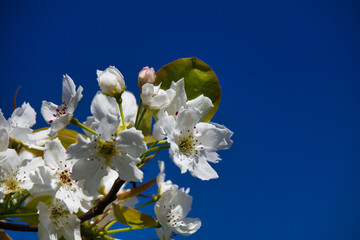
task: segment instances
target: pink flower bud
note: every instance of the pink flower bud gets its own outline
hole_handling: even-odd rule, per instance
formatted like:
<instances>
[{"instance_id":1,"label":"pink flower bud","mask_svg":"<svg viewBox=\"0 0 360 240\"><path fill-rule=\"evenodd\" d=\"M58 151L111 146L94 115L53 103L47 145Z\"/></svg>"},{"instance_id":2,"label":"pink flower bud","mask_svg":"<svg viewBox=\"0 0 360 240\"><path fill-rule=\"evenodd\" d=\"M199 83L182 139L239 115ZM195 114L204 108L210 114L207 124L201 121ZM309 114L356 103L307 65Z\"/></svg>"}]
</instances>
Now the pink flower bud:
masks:
<instances>
[{"instance_id":1,"label":"pink flower bud","mask_svg":"<svg viewBox=\"0 0 360 240\"><path fill-rule=\"evenodd\" d=\"M155 72L153 68L150 68L147 66L148 67L144 67L139 73L138 78L138 85L140 88L146 83L151 83L151 84L155 82L155 78L156 78Z\"/></svg>"}]
</instances>

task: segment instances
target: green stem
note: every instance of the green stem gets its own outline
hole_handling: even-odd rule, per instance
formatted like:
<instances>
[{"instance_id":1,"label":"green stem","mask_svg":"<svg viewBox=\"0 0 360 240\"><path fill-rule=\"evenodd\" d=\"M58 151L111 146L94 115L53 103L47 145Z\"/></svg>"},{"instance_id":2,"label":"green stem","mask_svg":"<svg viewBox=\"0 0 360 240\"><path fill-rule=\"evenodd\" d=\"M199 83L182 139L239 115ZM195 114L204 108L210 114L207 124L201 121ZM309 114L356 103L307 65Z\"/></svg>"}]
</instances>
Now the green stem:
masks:
<instances>
[{"instance_id":1,"label":"green stem","mask_svg":"<svg viewBox=\"0 0 360 240\"><path fill-rule=\"evenodd\" d=\"M125 118L124 117L122 105L122 101L121 96L115 100L117 101L120 111L120 113L124 129L127 129L126 126Z\"/></svg>"},{"instance_id":2,"label":"green stem","mask_svg":"<svg viewBox=\"0 0 360 240\"><path fill-rule=\"evenodd\" d=\"M140 112L142 105L142 100L140 96L139 105L137 111L135 122L135 126L137 126L138 119L140 114ZM140 94L141 96L141 93Z\"/></svg>"},{"instance_id":3,"label":"green stem","mask_svg":"<svg viewBox=\"0 0 360 240\"><path fill-rule=\"evenodd\" d=\"M138 227L134 226L134 227L125 228L112 230L108 231L105 231L99 234L102 236L106 236L105 235L117 233L129 231L138 230L152 227L153 226Z\"/></svg>"},{"instance_id":4,"label":"green stem","mask_svg":"<svg viewBox=\"0 0 360 240\"><path fill-rule=\"evenodd\" d=\"M139 127L144 116L147 110L148 109L144 108L139 118L136 126L135 127L137 130L138 128Z\"/></svg>"},{"instance_id":5,"label":"green stem","mask_svg":"<svg viewBox=\"0 0 360 240\"><path fill-rule=\"evenodd\" d=\"M113 225L118 221L114 220L108 224L104 229L106 231Z\"/></svg>"},{"instance_id":6,"label":"green stem","mask_svg":"<svg viewBox=\"0 0 360 240\"><path fill-rule=\"evenodd\" d=\"M159 198L158 194L157 196L154 197L149 201L137 207L135 207L136 210L146 206L152 203L157 201Z\"/></svg>"},{"instance_id":7,"label":"green stem","mask_svg":"<svg viewBox=\"0 0 360 240\"><path fill-rule=\"evenodd\" d=\"M161 145L163 146L153 147L155 148L150 148L142 155L141 159L142 161L146 158L149 153L154 151L161 150L166 148L170 148L170 145Z\"/></svg>"},{"instance_id":8,"label":"green stem","mask_svg":"<svg viewBox=\"0 0 360 240\"><path fill-rule=\"evenodd\" d=\"M18 213L16 214L8 214L0 215L0 218L4 219L5 218L20 217L27 217L38 216L38 214L36 213Z\"/></svg>"},{"instance_id":9,"label":"green stem","mask_svg":"<svg viewBox=\"0 0 360 240\"><path fill-rule=\"evenodd\" d=\"M97 136L99 135L93 130L81 123L75 118L74 118L69 122L72 124L76 126L78 126L87 131Z\"/></svg>"},{"instance_id":10,"label":"green stem","mask_svg":"<svg viewBox=\"0 0 360 240\"><path fill-rule=\"evenodd\" d=\"M161 141L157 141L151 142L147 144L149 146L150 144L150 148L153 147L154 142L156 146L158 144L163 144L167 142L167 140L163 140Z\"/></svg>"}]
</instances>

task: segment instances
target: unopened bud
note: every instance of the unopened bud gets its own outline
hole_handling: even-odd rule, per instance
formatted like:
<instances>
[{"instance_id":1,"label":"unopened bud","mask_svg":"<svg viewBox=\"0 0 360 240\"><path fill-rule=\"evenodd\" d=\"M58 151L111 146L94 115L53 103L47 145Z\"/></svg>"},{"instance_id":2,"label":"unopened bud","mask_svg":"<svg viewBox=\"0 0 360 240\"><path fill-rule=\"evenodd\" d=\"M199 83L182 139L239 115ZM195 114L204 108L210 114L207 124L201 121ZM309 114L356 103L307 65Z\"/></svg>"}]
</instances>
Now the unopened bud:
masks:
<instances>
[{"instance_id":1,"label":"unopened bud","mask_svg":"<svg viewBox=\"0 0 360 240\"><path fill-rule=\"evenodd\" d=\"M98 78L97 78L99 85L100 89L107 95L112 97L116 97L120 95L125 89L125 84L123 75L122 75L118 69L112 66L111 66L107 68L107 69L103 71L97 70L97 74Z\"/></svg>"},{"instance_id":2,"label":"unopened bud","mask_svg":"<svg viewBox=\"0 0 360 240\"><path fill-rule=\"evenodd\" d=\"M139 72L138 79L138 85L141 89L143 85L147 83L151 83L151 84L155 82L155 78L156 78L155 72L153 68L145 67Z\"/></svg>"}]
</instances>

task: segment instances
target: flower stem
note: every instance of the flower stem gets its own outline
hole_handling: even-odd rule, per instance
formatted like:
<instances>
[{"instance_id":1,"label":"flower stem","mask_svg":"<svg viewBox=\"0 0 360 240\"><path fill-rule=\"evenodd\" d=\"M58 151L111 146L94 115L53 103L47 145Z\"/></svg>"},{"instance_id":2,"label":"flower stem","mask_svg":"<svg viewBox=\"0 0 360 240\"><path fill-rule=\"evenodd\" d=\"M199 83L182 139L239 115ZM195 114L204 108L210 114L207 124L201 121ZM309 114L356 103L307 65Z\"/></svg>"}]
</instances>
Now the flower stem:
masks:
<instances>
[{"instance_id":1,"label":"flower stem","mask_svg":"<svg viewBox=\"0 0 360 240\"><path fill-rule=\"evenodd\" d=\"M147 157L148 153L155 151L160 150L167 148L170 148L170 145L161 145L161 146L150 148L142 155L141 159L142 161Z\"/></svg>"},{"instance_id":2,"label":"flower stem","mask_svg":"<svg viewBox=\"0 0 360 240\"><path fill-rule=\"evenodd\" d=\"M152 203L157 201L159 198L158 194L157 196L154 197L149 201L137 207L135 207L136 210L146 206Z\"/></svg>"},{"instance_id":3,"label":"flower stem","mask_svg":"<svg viewBox=\"0 0 360 240\"><path fill-rule=\"evenodd\" d=\"M78 126L87 131L97 136L99 135L93 130L81 123L75 118L74 118L69 122L72 124L76 126Z\"/></svg>"},{"instance_id":4,"label":"flower stem","mask_svg":"<svg viewBox=\"0 0 360 240\"><path fill-rule=\"evenodd\" d=\"M142 105L142 100L140 96L139 105L137 111L135 122L135 126L137 126L138 119L140 114L140 112Z\"/></svg>"},{"instance_id":5,"label":"flower stem","mask_svg":"<svg viewBox=\"0 0 360 240\"><path fill-rule=\"evenodd\" d=\"M142 111L137 123L138 124L134 127L138 129L145 114L147 110L148 109L144 108L143 111Z\"/></svg>"},{"instance_id":6,"label":"flower stem","mask_svg":"<svg viewBox=\"0 0 360 240\"><path fill-rule=\"evenodd\" d=\"M118 104L120 112L121 118L123 125L124 129L127 129L125 120L123 112L122 103L121 95L118 99L117 97L116 100Z\"/></svg>"},{"instance_id":7,"label":"flower stem","mask_svg":"<svg viewBox=\"0 0 360 240\"><path fill-rule=\"evenodd\" d=\"M114 220L110 222L104 229L106 231L113 225L118 221Z\"/></svg>"},{"instance_id":8,"label":"flower stem","mask_svg":"<svg viewBox=\"0 0 360 240\"><path fill-rule=\"evenodd\" d=\"M100 236L105 236L105 235L117 233L129 231L138 230L152 227L153 226L149 226L139 227L135 226L133 227L125 228L112 230L108 231L105 231L101 233L100 232Z\"/></svg>"}]
</instances>

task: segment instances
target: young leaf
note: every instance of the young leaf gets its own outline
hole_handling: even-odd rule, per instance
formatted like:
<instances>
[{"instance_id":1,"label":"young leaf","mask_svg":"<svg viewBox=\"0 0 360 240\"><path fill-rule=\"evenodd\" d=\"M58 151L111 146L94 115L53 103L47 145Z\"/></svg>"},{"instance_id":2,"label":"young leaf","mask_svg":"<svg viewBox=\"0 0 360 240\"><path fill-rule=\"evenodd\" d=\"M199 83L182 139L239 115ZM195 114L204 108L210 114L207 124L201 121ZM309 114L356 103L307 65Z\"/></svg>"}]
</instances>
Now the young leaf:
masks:
<instances>
[{"instance_id":1,"label":"young leaf","mask_svg":"<svg viewBox=\"0 0 360 240\"><path fill-rule=\"evenodd\" d=\"M149 215L128 207L119 205L112 203L114 214L116 220L121 223L129 226L143 228L154 227L158 226L158 224L155 219L151 216Z\"/></svg>"}]
</instances>

